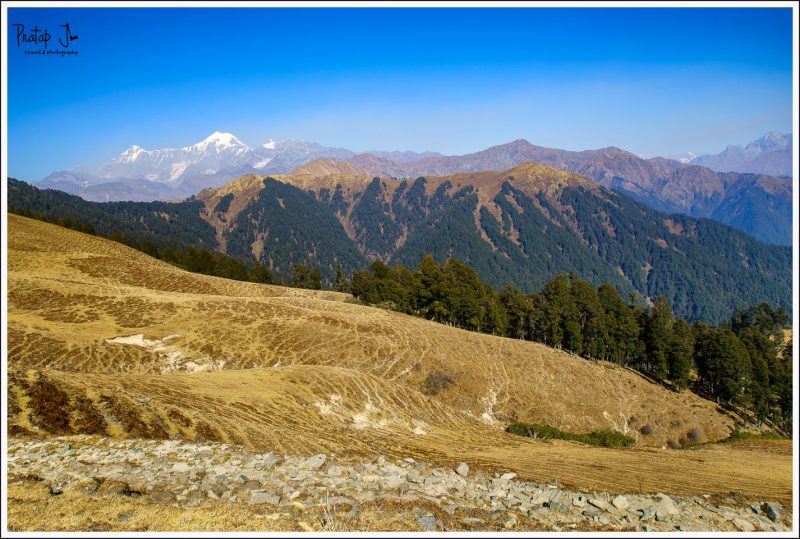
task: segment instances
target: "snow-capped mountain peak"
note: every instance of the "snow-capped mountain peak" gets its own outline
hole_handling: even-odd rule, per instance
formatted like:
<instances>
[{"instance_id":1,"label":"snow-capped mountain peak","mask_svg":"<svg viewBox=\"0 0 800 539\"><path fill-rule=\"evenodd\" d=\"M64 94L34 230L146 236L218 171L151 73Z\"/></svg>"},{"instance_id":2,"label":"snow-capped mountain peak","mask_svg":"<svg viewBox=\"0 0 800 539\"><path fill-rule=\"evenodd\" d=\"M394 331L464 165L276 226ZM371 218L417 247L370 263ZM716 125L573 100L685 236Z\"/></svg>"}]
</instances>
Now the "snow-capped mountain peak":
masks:
<instances>
[{"instance_id":1,"label":"snow-capped mountain peak","mask_svg":"<svg viewBox=\"0 0 800 539\"><path fill-rule=\"evenodd\" d=\"M112 161L120 164L132 162L136 160L142 155L147 153L147 151L137 145L133 145L123 152Z\"/></svg>"},{"instance_id":2,"label":"snow-capped mountain peak","mask_svg":"<svg viewBox=\"0 0 800 539\"><path fill-rule=\"evenodd\" d=\"M774 132L769 132L760 138L748 144L745 149L749 151L759 151L761 152L787 148L791 145L791 135L786 135L772 131Z\"/></svg>"},{"instance_id":3,"label":"snow-capped mountain peak","mask_svg":"<svg viewBox=\"0 0 800 539\"><path fill-rule=\"evenodd\" d=\"M194 145L184 148L187 150L204 152L212 148L219 152L227 149L244 150L250 150L252 149L241 141L231 133L216 131L202 141Z\"/></svg>"},{"instance_id":4,"label":"snow-capped mountain peak","mask_svg":"<svg viewBox=\"0 0 800 539\"><path fill-rule=\"evenodd\" d=\"M149 197L156 192L163 192L168 200L179 194L188 196L205 187L216 187L240 175L250 173L285 173L311 160L319 158L347 159L356 154L346 149L326 147L312 142L297 140L277 141L270 139L262 145L252 148L229 132L216 131L199 142L188 146L147 150L137 145L133 145L109 161L96 165L55 172L42 180L45 185L49 182L55 182L62 187L67 182L81 189L87 189L113 182L131 186L131 189L144 189Z\"/></svg>"}]
</instances>

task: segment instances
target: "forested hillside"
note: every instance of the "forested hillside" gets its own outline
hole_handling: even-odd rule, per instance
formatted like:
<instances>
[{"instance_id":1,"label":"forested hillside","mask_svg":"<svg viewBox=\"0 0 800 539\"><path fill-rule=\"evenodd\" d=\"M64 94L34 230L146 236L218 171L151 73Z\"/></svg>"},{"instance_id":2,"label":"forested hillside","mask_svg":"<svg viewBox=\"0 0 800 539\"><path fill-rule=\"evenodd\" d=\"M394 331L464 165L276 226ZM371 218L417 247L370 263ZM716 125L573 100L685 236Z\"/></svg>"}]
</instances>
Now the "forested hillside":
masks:
<instances>
[{"instance_id":1,"label":"forested hillside","mask_svg":"<svg viewBox=\"0 0 800 539\"><path fill-rule=\"evenodd\" d=\"M460 174L447 177L398 180L344 175L248 176L180 203L93 203L56 191L43 190L9 179L9 204L13 209L35 211L52 220L68 218L91 225L99 236L120 235L137 244L151 243L158 249L184 250L189 246L218 251L236 259L249 269L259 262L279 281L291 282L297 264L318 270L322 283L333 286L337 268L348 277L374 260L414 267L429 253L440 263L453 257L473 267L484 281L498 289L510 283L525 292L534 292L560 273L572 272L595 287L609 283L624 296L636 291L647 303L663 294L678 317L720 323L735 308L762 302L786 308L791 304L791 248L765 245L721 223L679 215L665 215L582 176L528 163L509 171Z\"/></svg>"}]
</instances>

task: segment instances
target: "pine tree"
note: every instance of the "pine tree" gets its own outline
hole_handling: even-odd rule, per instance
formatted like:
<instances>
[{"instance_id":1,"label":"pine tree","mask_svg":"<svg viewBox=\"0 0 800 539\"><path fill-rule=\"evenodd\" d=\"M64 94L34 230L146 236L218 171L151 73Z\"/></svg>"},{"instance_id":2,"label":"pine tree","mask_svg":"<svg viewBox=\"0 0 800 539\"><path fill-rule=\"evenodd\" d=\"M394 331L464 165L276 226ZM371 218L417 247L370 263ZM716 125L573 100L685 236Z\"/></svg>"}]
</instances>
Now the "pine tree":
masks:
<instances>
[{"instance_id":1,"label":"pine tree","mask_svg":"<svg viewBox=\"0 0 800 539\"><path fill-rule=\"evenodd\" d=\"M701 382L714 398L732 403L741 404L742 400L742 393L749 375L750 365L750 359L747 350L739 339L731 330L719 328L709 328L699 333L695 346L695 360Z\"/></svg>"},{"instance_id":2,"label":"pine tree","mask_svg":"<svg viewBox=\"0 0 800 539\"><path fill-rule=\"evenodd\" d=\"M608 338L605 316L605 312L600 301L598 294L588 282L581 280L573 280L571 287L571 293L576 309L578 321L580 328L582 344L582 353L589 358L601 358L605 356Z\"/></svg>"},{"instance_id":3,"label":"pine tree","mask_svg":"<svg viewBox=\"0 0 800 539\"><path fill-rule=\"evenodd\" d=\"M259 261L251 269L249 273L249 280L257 283L268 284L272 284L272 275L268 268L264 264Z\"/></svg>"},{"instance_id":4,"label":"pine tree","mask_svg":"<svg viewBox=\"0 0 800 539\"><path fill-rule=\"evenodd\" d=\"M660 295L657 299L647 321L645 333L645 340L647 369L657 380L665 380L668 374L668 359L669 347L674 319L670 305L664 296Z\"/></svg>"},{"instance_id":5,"label":"pine tree","mask_svg":"<svg viewBox=\"0 0 800 539\"><path fill-rule=\"evenodd\" d=\"M340 265L337 264L335 272L335 278L333 288L335 291L342 292L350 292L351 288L351 285L347 278L344 274Z\"/></svg>"},{"instance_id":6,"label":"pine tree","mask_svg":"<svg viewBox=\"0 0 800 539\"><path fill-rule=\"evenodd\" d=\"M690 375L693 365L694 343L694 336L691 327L683 320L677 320L673 325L668 354L668 363L669 377L673 384L679 389L686 389L689 385L690 379Z\"/></svg>"}]
</instances>

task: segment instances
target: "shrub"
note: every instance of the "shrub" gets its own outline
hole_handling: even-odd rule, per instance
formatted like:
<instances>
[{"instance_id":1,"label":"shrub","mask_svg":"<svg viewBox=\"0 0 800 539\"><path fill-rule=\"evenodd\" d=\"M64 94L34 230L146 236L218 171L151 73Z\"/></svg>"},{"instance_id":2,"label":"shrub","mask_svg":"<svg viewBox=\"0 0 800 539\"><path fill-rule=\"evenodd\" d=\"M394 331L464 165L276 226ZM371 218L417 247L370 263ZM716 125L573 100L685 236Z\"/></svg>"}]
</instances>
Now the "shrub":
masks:
<instances>
[{"instance_id":1,"label":"shrub","mask_svg":"<svg viewBox=\"0 0 800 539\"><path fill-rule=\"evenodd\" d=\"M634 439L616 431L595 431L588 433L568 433L550 425L534 424L530 424L522 422L515 422L507 427L506 431L513 434L529 437L543 439L559 439L579 442L584 444L610 448L627 447L634 445L635 441Z\"/></svg>"},{"instance_id":2,"label":"shrub","mask_svg":"<svg viewBox=\"0 0 800 539\"><path fill-rule=\"evenodd\" d=\"M681 444L673 439L671 439L667 441L667 446L672 449L679 449L681 448Z\"/></svg>"},{"instance_id":3,"label":"shrub","mask_svg":"<svg viewBox=\"0 0 800 539\"><path fill-rule=\"evenodd\" d=\"M439 392L448 388L454 383L454 376L450 373L443 371L434 371L436 372L429 373L424 382L424 393L430 395L437 395Z\"/></svg>"},{"instance_id":4,"label":"shrub","mask_svg":"<svg viewBox=\"0 0 800 539\"><path fill-rule=\"evenodd\" d=\"M43 428L49 432L56 433L65 433L70 430L69 411L69 400L67 394L45 377L40 374L29 391L30 403L33 413L31 419L34 424Z\"/></svg>"},{"instance_id":5,"label":"shrub","mask_svg":"<svg viewBox=\"0 0 800 539\"><path fill-rule=\"evenodd\" d=\"M692 445L697 444L703 441L703 435L702 430L698 427L694 427L686 434L687 443Z\"/></svg>"},{"instance_id":6,"label":"shrub","mask_svg":"<svg viewBox=\"0 0 800 539\"><path fill-rule=\"evenodd\" d=\"M650 424L644 424L639 430L639 432L643 435L649 435L653 433L654 431L654 427Z\"/></svg>"}]
</instances>

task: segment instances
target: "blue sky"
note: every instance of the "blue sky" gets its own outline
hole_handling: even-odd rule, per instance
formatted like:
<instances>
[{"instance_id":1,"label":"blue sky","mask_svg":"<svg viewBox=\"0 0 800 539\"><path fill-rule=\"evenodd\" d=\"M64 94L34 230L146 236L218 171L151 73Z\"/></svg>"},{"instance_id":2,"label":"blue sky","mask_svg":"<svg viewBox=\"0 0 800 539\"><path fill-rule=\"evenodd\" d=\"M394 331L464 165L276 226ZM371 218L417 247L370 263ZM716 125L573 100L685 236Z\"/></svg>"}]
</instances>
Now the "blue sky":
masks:
<instances>
[{"instance_id":1,"label":"blue sky","mask_svg":"<svg viewBox=\"0 0 800 539\"><path fill-rule=\"evenodd\" d=\"M791 132L792 33L790 9L517 9L144 9L11 9L9 13L9 174L32 181L58 170L108 160L134 143L148 149L190 145L217 130L232 132L251 146L273 139L299 138L356 150L433 150L448 154L467 153L522 137L538 145L577 150L615 145L645 156L721 151L728 143L745 143L771 130ZM58 49L64 22L78 38L69 45L80 54L70 57L24 55L27 44L17 45L16 23L48 29L52 36L47 48Z\"/></svg>"}]
</instances>

